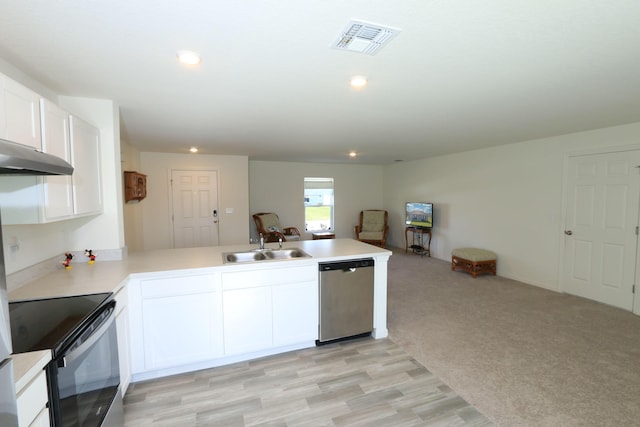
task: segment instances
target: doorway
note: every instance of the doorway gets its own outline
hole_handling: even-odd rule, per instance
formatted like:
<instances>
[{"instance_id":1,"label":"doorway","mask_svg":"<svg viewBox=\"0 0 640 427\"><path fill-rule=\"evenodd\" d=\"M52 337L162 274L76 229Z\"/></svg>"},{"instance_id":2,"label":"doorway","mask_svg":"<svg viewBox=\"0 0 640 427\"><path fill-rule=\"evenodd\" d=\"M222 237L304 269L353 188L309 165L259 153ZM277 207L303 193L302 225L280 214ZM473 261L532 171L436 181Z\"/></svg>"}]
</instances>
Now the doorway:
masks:
<instances>
[{"instance_id":1,"label":"doorway","mask_svg":"<svg viewBox=\"0 0 640 427\"><path fill-rule=\"evenodd\" d=\"M636 274L638 237L638 218L640 203L640 150L633 150L568 156L566 165L564 207L565 216L564 241L564 259L562 269L561 288L564 292L586 298L631 311L634 307L634 286Z\"/></svg>"},{"instance_id":2,"label":"doorway","mask_svg":"<svg viewBox=\"0 0 640 427\"><path fill-rule=\"evenodd\" d=\"M180 248L214 246L219 246L219 231L218 186L217 171L197 170L171 170L171 177L173 248Z\"/></svg>"}]
</instances>

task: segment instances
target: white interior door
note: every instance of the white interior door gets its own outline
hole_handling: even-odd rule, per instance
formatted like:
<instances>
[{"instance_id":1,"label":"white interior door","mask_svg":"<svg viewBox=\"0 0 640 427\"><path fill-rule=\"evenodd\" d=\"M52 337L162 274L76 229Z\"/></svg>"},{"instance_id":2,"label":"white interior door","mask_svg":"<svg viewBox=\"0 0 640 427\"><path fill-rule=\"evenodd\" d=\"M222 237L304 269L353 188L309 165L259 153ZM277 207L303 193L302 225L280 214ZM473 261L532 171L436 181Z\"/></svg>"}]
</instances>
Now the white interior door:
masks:
<instances>
[{"instance_id":1,"label":"white interior door","mask_svg":"<svg viewBox=\"0 0 640 427\"><path fill-rule=\"evenodd\" d=\"M633 309L633 290L637 253L637 232L640 191L640 150L569 157L568 166L566 201L565 245L562 288L565 292L598 301L628 310Z\"/></svg>"},{"instance_id":2,"label":"white interior door","mask_svg":"<svg viewBox=\"0 0 640 427\"><path fill-rule=\"evenodd\" d=\"M217 171L172 170L171 176L174 248L213 246L218 246L218 225L219 215L217 189Z\"/></svg>"}]
</instances>

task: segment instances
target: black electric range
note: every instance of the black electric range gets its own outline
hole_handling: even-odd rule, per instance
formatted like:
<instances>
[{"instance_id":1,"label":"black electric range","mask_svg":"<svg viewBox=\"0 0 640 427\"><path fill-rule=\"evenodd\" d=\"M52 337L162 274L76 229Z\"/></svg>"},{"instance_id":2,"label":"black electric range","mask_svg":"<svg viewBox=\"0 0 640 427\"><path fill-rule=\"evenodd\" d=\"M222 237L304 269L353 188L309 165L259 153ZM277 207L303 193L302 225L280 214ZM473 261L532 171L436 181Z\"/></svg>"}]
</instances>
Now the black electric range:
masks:
<instances>
[{"instance_id":1,"label":"black electric range","mask_svg":"<svg viewBox=\"0 0 640 427\"><path fill-rule=\"evenodd\" d=\"M9 307L14 353L51 349L53 358L46 367L51 425L57 427L93 427L122 425L122 400L119 391L120 378L115 307L116 303L111 292L77 296L10 302Z\"/></svg>"},{"instance_id":2,"label":"black electric range","mask_svg":"<svg viewBox=\"0 0 640 427\"><path fill-rule=\"evenodd\" d=\"M75 332L84 329L85 325L91 322L93 314L112 299L112 293L99 293L83 295L9 302L11 331L14 354L39 350L52 349L54 359L65 342L74 340Z\"/></svg>"}]
</instances>

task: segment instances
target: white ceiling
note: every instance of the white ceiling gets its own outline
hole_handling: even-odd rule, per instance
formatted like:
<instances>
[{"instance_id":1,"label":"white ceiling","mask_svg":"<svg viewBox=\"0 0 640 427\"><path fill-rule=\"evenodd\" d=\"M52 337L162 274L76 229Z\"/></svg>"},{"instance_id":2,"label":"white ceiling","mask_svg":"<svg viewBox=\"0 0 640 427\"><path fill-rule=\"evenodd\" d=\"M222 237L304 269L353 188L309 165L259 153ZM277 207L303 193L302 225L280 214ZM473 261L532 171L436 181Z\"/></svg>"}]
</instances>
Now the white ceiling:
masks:
<instances>
[{"instance_id":1,"label":"white ceiling","mask_svg":"<svg viewBox=\"0 0 640 427\"><path fill-rule=\"evenodd\" d=\"M122 138L143 151L185 152L194 144L204 153L248 155L249 159L382 164L640 121L640 1L636 0L383 0L163 0L0 0L0 57L60 94L113 99L120 105ZM401 29L400 34L374 56L331 49L331 44L352 18ZM192 69L176 63L175 52L182 49L199 51L204 61ZM367 75L370 84L363 90L350 89L348 81L354 74ZM355 161L346 157L351 149L361 154Z\"/></svg>"}]
</instances>

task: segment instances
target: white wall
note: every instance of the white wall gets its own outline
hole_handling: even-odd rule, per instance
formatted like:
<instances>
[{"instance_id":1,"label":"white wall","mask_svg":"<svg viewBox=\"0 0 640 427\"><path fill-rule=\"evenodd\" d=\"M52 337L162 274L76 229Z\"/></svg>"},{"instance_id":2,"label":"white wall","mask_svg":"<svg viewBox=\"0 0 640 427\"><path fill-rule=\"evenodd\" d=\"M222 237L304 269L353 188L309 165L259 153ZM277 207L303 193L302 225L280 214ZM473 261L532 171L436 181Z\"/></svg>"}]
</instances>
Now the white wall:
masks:
<instances>
[{"instance_id":1,"label":"white wall","mask_svg":"<svg viewBox=\"0 0 640 427\"><path fill-rule=\"evenodd\" d=\"M59 255L61 264L64 260L63 255L66 251L76 251L88 248L75 248L70 246L69 238L75 231L75 227L81 225L86 218L77 219L46 224L32 225L2 225L3 236L5 265L6 273L11 274Z\"/></svg>"},{"instance_id":2,"label":"white wall","mask_svg":"<svg viewBox=\"0 0 640 427\"><path fill-rule=\"evenodd\" d=\"M358 221L359 212L364 209L383 209L383 166L372 165L327 164L283 162L249 161L250 213L265 212L277 212L283 227L294 226L300 230L303 240L311 239L311 234L304 231L304 177L325 177L334 178L335 232L337 238L354 238L354 227ZM252 237L256 239L255 226L251 217L250 222Z\"/></svg>"},{"instance_id":3,"label":"white wall","mask_svg":"<svg viewBox=\"0 0 640 427\"><path fill-rule=\"evenodd\" d=\"M30 89L35 92L55 103L58 101L58 94L54 92L44 85L23 72L2 58L0 58L0 72Z\"/></svg>"},{"instance_id":4,"label":"white wall","mask_svg":"<svg viewBox=\"0 0 640 427\"><path fill-rule=\"evenodd\" d=\"M558 280L562 247L562 193L564 158L566 154L593 148L640 145L640 123L627 125L572 134L444 156L389 165L385 170L385 207L390 213L390 229L389 243L394 246L404 247L404 203L408 201L428 201L434 203L434 230L431 248L434 257L450 261L450 251L457 247L474 246L494 250L498 255L498 275L559 291Z\"/></svg>"},{"instance_id":5,"label":"white wall","mask_svg":"<svg viewBox=\"0 0 640 427\"><path fill-rule=\"evenodd\" d=\"M147 175L147 197L140 203L143 211L144 250L171 248L171 239L170 174L171 169L214 170L218 171L218 204L220 213L219 226L219 245L249 243L249 233L247 225L249 216L248 177L248 158L243 156L202 155L141 152L140 157L140 172ZM233 208L233 214L226 213L227 208Z\"/></svg>"},{"instance_id":6,"label":"white wall","mask_svg":"<svg viewBox=\"0 0 640 427\"><path fill-rule=\"evenodd\" d=\"M144 247L143 220L143 201L134 200L123 204L123 219L124 225L125 243L129 252L143 251ZM132 171L141 173L140 160L140 152L134 147L124 141L121 141L121 162L123 171Z\"/></svg>"}]
</instances>

